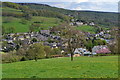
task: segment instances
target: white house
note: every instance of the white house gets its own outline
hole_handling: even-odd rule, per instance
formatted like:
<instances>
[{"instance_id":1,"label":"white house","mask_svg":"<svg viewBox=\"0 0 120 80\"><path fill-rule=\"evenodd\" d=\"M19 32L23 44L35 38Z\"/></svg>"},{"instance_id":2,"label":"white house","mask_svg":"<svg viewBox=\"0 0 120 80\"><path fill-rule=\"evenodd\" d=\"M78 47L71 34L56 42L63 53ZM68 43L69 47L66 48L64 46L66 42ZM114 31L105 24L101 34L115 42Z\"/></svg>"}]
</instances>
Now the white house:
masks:
<instances>
[{"instance_id":1,"label":"white house","mask_svg":"<svg viewBox=\"0 0 120 80\"><path fill-rule=\"evenodd\" d=\"M76 25L81 26L79 25L83 25L83 23L81 22L76 22Z\"/></svg>"},{"instance_id":2,"label":"white house","mask_svg":"<svg viewBox=\"0 0 120 80\"><path fill-rule=\"evenodd\" d=\"M89 25L94 26L95 25L94 22L90 22L92 23L89 23Z\"/></svg>"},{"instance_id":3,"label":"white house","mask_svg":"<svg viewBox=\"0 0 120 80\"><path fill-rule=\"evenodd\" d=\"M80 54L82 56L91 55L91 52L87 50L84 48L76 48L74 52L74 54Z\"/></svg>"}]
</instances>

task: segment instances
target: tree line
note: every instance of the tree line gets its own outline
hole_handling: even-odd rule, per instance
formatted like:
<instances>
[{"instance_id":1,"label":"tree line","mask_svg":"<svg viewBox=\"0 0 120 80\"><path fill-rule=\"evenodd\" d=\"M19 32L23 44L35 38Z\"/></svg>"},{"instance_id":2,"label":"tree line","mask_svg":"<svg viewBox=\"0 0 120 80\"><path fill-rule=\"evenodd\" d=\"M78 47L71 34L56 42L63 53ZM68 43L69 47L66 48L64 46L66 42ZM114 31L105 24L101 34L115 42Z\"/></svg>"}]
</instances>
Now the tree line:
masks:
<instances>
[{"instance_id":1,"label":"tree line","mask_svg":"<svg viewBox=\"0 0 120 80\"><path fill-rule=\"evenodd\" d=\"M37 61L38 59L51 58L52 58L52 55L61 55L61 50L59 48L55 48L53 49L49 47L51 46L45 46L41 43L34 43L36 44L32 44L29 46L25 45L21 48L19 48L15 51L12 51L8 53L4 54L2 54L2 62L5 63L15 62L22 61L33 60Z\"/></svg>"},{"instance_id":2,"label":"tree line","mask_svg":"<svg viewBox=\"0 0 120 80\"><path fill-rule=\"evenodd\" d=\"M15 8L13 9L21 10L22 13L9 12L5 11L1 12L4 13L1 15L6 16L20 17L24 17L29 20L31 18L33 17L31 16L39 16L50 17L59 18L66 21L69 21L69 17L65 15L58 12L47 10L42 9L44 10L38 10L32 9L27 6L23 6L15 3L7 2L3 2L2 5L3 3L2 7L4 8L5 7Z\"/></svg>"}]
</instances>

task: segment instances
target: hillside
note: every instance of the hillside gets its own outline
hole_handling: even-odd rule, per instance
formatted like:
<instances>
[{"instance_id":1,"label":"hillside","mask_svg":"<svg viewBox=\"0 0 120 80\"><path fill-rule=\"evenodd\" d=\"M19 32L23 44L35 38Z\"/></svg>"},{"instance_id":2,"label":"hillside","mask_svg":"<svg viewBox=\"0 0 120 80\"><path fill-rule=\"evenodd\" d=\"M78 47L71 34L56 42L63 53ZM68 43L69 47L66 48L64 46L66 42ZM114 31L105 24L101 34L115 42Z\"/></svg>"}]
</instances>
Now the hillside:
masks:
<instances>
[{"instance_id":1,"label":"hillside","mask_svg":"<svg viewBox=\"0 0 120 80\"><path fill-rule=\"evenodd\" d=\"M62 9L63 8L52 7L48 5L44 4L28 3L19 3L3 2L3 4L0 8L2 10L3 26L4 33L9 33L24 32L28 32L31 25L36 25L40 28L38 28L34 31L38 31L42 29L49 29L51 27L56 26L62 23L63 22L70 22L70 19L73 18L81 20L85 22L93 22L97 25L103 27L112 27L117 26L117 15L119 14L115 13L100 12L90 11L78 11ZM81 30L95 33L95 30L90 30L93 29L92 27L87 29L87 27L81 28L79 26L78 30ZM12 26L13 30L14 31L9 32L9 30Z\"/></svg>"},{"instance_id":2,"label":"hillside","mask_svg":"<svg viewBox=\"0 0 120 80\"><path fill-rule=\"evenodd\" d=\"M118 21L118 13L107 12L103 12L91 11L82 11L68 10L60 8L54 7L52 7L48 5L43 4L29 3L18 3L21 5L27 6L32 9L39 10L44 10L53 11L65 14L66 15L70 15L78 19L83 20L87 22L91 22L92 21L101 26L107 27L111 26L109 27L115 26L119 26L117 25Z\"/></svg>"},{"instance_id":3,"label":"hillside","mask_svg":"<svg viewBox=\"0 0 120 80\"><path fill-rule=\"evenodd\" d=\"M2 6L1 8L0 6L0 8L2 11L2 23L3 23L2 27L3 29L2 28L3 31L1 32L6 33L11 33L24 32L28 32L30 28L30 26L34 25L38 27L38 28L34 30L37 31L38 31L42 29L46 29L45 30L50 28L51 27L59 25L60 23L67 20L67 16L60 13L58 14L51 11L47 11L43 10L41 11L35 11L34 13L34 10L24 6L19 5L19 4L7 2L4 2ZM10 30L12 27L12 31ZM36 14L38 15L35 15Z\"/></svg>"}]
</instances>

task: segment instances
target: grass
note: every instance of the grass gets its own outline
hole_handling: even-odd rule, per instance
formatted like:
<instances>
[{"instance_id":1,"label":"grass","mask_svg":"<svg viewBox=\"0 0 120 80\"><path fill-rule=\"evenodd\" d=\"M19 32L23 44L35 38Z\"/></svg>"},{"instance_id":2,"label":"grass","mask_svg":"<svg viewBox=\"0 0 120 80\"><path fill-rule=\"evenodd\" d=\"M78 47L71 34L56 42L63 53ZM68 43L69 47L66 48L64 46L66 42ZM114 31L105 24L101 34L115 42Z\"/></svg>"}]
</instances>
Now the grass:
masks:
<instances>
[{"instance_id":1,"label":"grass","mask_svg":"<svg viewBox=\"0 0 120 80\"><path fill-rule=\"evenodd\" d=\"M105 56L101 57L76 57L75 56L74 61L70 61L70 59L69 57L63 58L58 58L46 59L38 60L36 63L34 60L30 61L18 62L13 63L5 64L2 65L3 73L3 78L35 78L117 78L118 76L118 56Z\"/></svg>"},{"instance_id":2,"label":"grass","mask_svg":"<svg viewBox=\"0 0 120 80\"><path fill-rule=\"evenodd\" d=\"M92 26L84 25L76 27L77 30L85 31L86 32L95 33L96 32L96 28Z\"/></svg>"},{"instance_id":3,"label":"grass","mask_svg":"<svg viewBox=\"0 0 120 80\"><path fill-rule=\"evenodd\" d=\"M38 16L36 16L32 17L32 18L29 22L28 20L26 24L22 24L21 22L23 18L7 17L3 17L3 21L8 20L6 19L10 19L12 20L6 23L2 22L4 23L2 24L6 29L10 27L14 27L15 29L14 33L19 32L28 32L29 31L29 27L32 23L37 21L41 22L40 25L41 28L45 29L49 29L50 27L57 26L60 22L61 24L61 19L55 18L42 17ZM8 32L8 31L9 30L5 31Z\"/></svg>"},{"instance_id":4,"label":"grass","mask_svg":"<svg viewBox=\"0 0 120 80\"><path fill-rule=\"evenodd\" d=\"M28 32L29 30L29 28L30 24L26 23L28 24L24 24L20 23L21 19L21 18L10 17L11 18L13 19L9 22L5 23L3 23L3 28L4 26L7 30L8 27L14 27L15 29L14 33L19 32ZM9 20L9 17L5 17L3 17L3 20L8 18ZM7 31L6 30L6 32L7 32Z\"/></svg>"},{"instance_id":5,"label":"grass","mask_svg":"<svg viewBox=\"0 0 120 80\"><path fill-rule=\"evenodd\" d=\"M56 18L44 17L34 16L33 18L32 16L31 23L38 21L42 23L40 23L41 27L41 28L48 29L51 27L56 26L61 23L61 19Z\"/></svg>"}]
</instances>

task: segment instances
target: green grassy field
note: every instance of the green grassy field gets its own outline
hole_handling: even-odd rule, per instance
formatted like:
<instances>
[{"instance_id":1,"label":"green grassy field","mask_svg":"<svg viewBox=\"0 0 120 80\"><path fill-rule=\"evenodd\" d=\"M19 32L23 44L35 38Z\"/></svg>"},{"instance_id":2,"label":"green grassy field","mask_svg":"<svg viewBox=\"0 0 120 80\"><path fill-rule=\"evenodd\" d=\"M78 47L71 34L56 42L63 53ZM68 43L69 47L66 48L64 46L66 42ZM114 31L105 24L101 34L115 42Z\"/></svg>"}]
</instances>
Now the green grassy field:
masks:
<instances>
[{"instance_id":1,"label":"green grassy field","mask_svg":"<svg viewBox=\"0 0 120 80\"><path fill-rule=\"evenodd\" d=\"M16 28L15 29L14 33L19 32L28 32L29 30L29 26L36 21L42 22L40 23L39 23L41 28L45 29L49 29L51 27L56 26L61 23L61 20L57 18L51 18L36 16L32 17L32 18L29 22L28 20L26 24L22 24L22 22L21 24L22 18L8 17L3 17L3 28L4 26L6 29L7 30L7 28L12 27ZM6 21L8 19L12 20L6 23L4 23L4 21ZM9 31L5 31L7 32Z\"/></svg>"},{"instance_id":2,"label":"green grassy field","mask_svg":"<svg viewBox=\"0 0 120 80\"><path fill-rule=\"evenodd\" d=\"M3 69L3 78L117 78L118 76L118 56L104 56L102 57L76 57L75 56L74 61L70 61L70 59L69 57L63 58L58 58L46 59L38 60L36 63L34 60L30 61L18 62L13 63L5 64L2 65Z\"/></svg>"},{"instance_id":3,"label":"green grassy field","mask_svg":"<svg viewBox=\"0 0 120 80\"><path fill-rule=\"evenodd\" d=\"M92 26L84 25L76 27L77 30L85 31L86 32L95 33L96 32L96 28Z\"/></svg>"},{"instance_id":4,"label":"green grassy field","mask_svg":"<svg viewBox=\"0 0 120 80\"><path fill-rule=\"evenodd\" d=\"M10 18L12 20L6 23L2 22L4 23L2 24L5 29L6 27L6 30L8 29L7 28L12 27L16 28L15 29L14 33L19 32L28 32L29 30L30 23L29 25L29 23L25 24L20 23L21 21L21 19L20 18L10 17L3 17L3 21L5 21L5 20ZM8 31L5 31L7 32L8 32Z\"/></svg>"}]
</instances>

